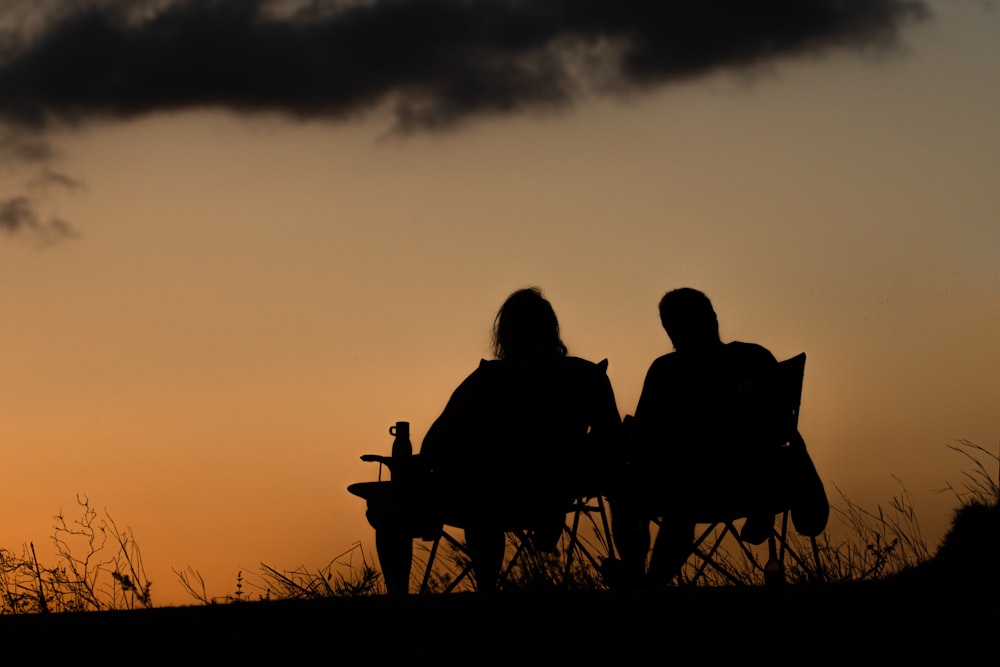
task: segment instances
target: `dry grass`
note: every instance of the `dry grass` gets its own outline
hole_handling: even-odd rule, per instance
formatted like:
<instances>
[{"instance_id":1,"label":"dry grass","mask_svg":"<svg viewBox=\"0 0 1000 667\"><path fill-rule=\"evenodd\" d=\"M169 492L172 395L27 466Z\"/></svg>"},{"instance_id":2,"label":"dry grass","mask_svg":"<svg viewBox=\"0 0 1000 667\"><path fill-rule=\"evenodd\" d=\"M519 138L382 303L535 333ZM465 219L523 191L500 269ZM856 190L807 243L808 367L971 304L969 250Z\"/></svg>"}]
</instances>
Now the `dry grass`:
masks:
<instances>
[{"instance_id":1,"label":"dry grass","mask_svg":"<svg viewBox=\"0 0 1000 667\"><path fill-rule=\"evenodd\" d=\"M56 564L48 567L38 562L33 542L23 545L20 555L5 549L0 550L0 613L12 614L85 611L127 610L152 607L151 583L146 576L140 549L130 527L121 529L106 510L101 516L85 496L77 496L78 518L69 519L61 512L54 517L53 543L56 549Z\"/></svg>"},{"instance_id":2,"label":"dry grass","mask_svg":"<svg viewBox=\"0 0 1000 667\"><path fill-rule=\"evenodd\" d=\"M859 506L838 490L840 501L832 504L831 519L841 522L847 536L835 542L829 530L816 540L823 580L830 583L879 581L935 563L957 563L967 571L969 564L992 571L1000 544L1000 472L1000 455L962 439L948 447L969 461L959 485L949 483L943 491L954 493L958 504L950 531L934 555L923 538L912 498L902 485L886 505L870 510ZM32 544L25 544L19 554L0 548L0 614L139 609L153 606L138 544L130 528L121 529L106 511L100 515L84 496L77 499L79 517L69 520L61 511L55 518L53 539L58 561L50 567L38 562ZM280 569L263 563L258 573L237 572L233 593L210 598L200 574L191 567L174 572L193 599L205 605L251 601L366 597L385 593L381 574L358 542L319 568ZM508 536L508 566L500 580L503 591L551 590L598 591L606 588L599 571L601 560L612 552L594 515L585 514L579 534L582 548L570 550L566 534L553 552L532 551L515 535ZM443 540L425 590L434 593L476 590L471 576L461 577L470 563L459 539L455 546ZM715 555L741 584L763 584L766 549L741 550L732 547ZM786 580L793 583L814 581L817 567L810 542L789 531L789 545L794 556L786 559ZM429 543L417 544L412 590L419 589L429 553ZM698 586L719 587L734 582L709 569L697 581ZM677 583L691 584L695 571L693 562L688 562Z\"/></svg>"},{"instance_id":3,"label":"dry grass","mask_svg":"<svg viewBox=\"0 0 1000 667\"><path fill-rule=\"evenodd\" d=\"M355 543L351 548L336 556L324 566L314 570L301 566L295 569L283 570L262 563L260 573L245 575L243 571L237 571L235 592L221 597L211 597L207 594L204 580L198 572L190 567L183 571L174 570L184 588L194 599L203 604L234 603L249 601L290 600L355 597L385 593L379 571L369 563L360 543Z\"/></svg>"}]
</instances>

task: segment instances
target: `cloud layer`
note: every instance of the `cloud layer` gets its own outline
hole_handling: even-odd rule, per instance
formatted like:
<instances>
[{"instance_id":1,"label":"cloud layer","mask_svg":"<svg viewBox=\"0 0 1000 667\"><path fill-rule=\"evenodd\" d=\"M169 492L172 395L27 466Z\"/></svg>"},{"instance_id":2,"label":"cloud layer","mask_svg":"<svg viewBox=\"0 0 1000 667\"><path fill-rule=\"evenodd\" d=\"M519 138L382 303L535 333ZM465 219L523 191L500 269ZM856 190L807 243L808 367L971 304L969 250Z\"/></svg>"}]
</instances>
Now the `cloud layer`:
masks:
<instances>
[{"instance_id":1,"label":"cloud layer","mask_svg":"<svg viewBox=\"0 0 1000 667\"><path fill-rule=\"evenodd\" d=\"M778 58L818 53L831 48L863 49L892 47L904 22L927 14L925 3L915 0L376 0L361 2L278 3L273 0L184 0L145 2L114 1L58 4L41 27L8 31L0 42L0 118L8 124L37 129L98 119L123 119L163 110L215 107L241 112L278 112L297 117L343 119L385 103L393 105L398 129L445 128L476 115L565 107L582 93L642 90L720 69L751 66Z\"/></svg>"},{"instance_id":2,"label":"cloud layer","mask_svg":"<svg viewBox=\"0 0 1000 667\"><path fill-rule=\"evenodd\" d=\"M895 47L904 23L930 14L924 0L79 0L9 0L0 10L0 165L18 163L39 171L26 187L33 192L0 200L0 232L36 234L47 240L76 235L66 221L41 217L37 194L52 186L77 189L81 184L53 168L56 152L47 139L52 128L64 130L97 121L112 122L163 111L215 108L241 114L278 113L292 118L345 120L383 106L392 110L395 131L447 130L476 117L566 108L588 94L632 94L724 69L750 68L778 59L823 53L830 49L877 50Z\"/></svg>"}]
</instances>

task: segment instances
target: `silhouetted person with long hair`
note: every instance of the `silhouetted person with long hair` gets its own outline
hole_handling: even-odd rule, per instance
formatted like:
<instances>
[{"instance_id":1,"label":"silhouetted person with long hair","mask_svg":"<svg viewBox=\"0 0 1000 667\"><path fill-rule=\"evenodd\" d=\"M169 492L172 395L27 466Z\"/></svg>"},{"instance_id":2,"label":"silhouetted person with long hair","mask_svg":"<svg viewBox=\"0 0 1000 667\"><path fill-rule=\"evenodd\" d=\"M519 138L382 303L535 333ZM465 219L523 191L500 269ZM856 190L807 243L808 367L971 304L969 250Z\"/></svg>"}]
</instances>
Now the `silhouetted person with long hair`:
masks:
<instances>
[{"instance_id":1,"label":"silhouetted person with long hair","mask_svg":"<svg viewBox=\"0 0 1000 667\"><path fill-rule=\"evenodd\" d=\"M428 487L436 511L445 524L463 528L479 591L495 589L504 554L506 530L529 529L538 548L553 549L562 529L570 502L575 496L601 482L598 478L616 452L621 421L604 362L596 363L568 355L553 307L536 287L513 292L498 311L493 328L494 360L484 360L457 388L423 439L419 454L429 468ZM407 591L409 570L399 569L387 583L391 593ZM400 554L405 547L399 539L394 546Z\"/></svg>"},{"instance_id":2,"label":"silhouetted person with long hair","mask_svg":"<svg viewBox=\"0 0 1000 667\"><path fill-rule=\"evenodd\" d=\"M612 500L615 540L629 576L634 582L643 579L650 538L649 523L654 516L663 519L649 564L648 583L665 583L678 574L691 550L696 519L719 514L749 517L742 534L750 542L762 543L773 519L774 489L773 463L782 444L782 409L778 393L778 364L771 352L757 344L721 341L715 310L706 294L688 287L668 292L659 303L660 320L675 350L656 359L649 368L629 432L630 481Z\"/></svg>"},{"instance_id":3,"label":"silhouetted person with long hair","mask_svg":"<svg viewBox=\"0 0 1000 667\"><path fill-rule=\"evenodd\" d=\"M438 481L439 500L447 522L463 527L480 590L495 588L504 552L504 531L513 528L531 528L541 546L553 546L564 524L569 502L603 466L602 460L613 456L621 420L604 362L598 364L568 355L553 307L535 287L514 292L499 309L493 328L494 361L484 361L457 389L422 441L421 454L429 458Z\"/></svg>"}]
</instances>

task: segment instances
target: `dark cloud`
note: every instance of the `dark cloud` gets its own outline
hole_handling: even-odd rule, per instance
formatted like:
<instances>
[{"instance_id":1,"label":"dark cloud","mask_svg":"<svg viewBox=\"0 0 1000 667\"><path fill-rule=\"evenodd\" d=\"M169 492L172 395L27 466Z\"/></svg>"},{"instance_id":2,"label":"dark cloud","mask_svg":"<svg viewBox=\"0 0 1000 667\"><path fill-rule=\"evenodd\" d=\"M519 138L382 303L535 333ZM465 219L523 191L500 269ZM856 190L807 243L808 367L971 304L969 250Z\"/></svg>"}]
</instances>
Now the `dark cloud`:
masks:
<instances>
[{"instance_id":1,"label":"dark cloud","mask_svg":"<svg viewBox=\"0 0 1000 667\"><path fill-rule=\"evenodd\" d=\"M750 67L779 58L819 53L832 48L876 49L894 46L903 22L929 13L922 0L386 0L280 3L264 0L184 0L149 2L56 3L56 13L30 36L12 31L0 44L0 118L9 125L39 129L100 119L122 119L159 111L213 106L237 112L278 112L301 118L348 118L384 103L392 104L399 129L446 128L475 115L567 107L583 92L642 90L724 68Z\"/></svg>"},{"instance_id":2,"label":"dark cloud","mask_svg":"<svg viewBox=\"0 0 1000 667\"><path fill-rule=\"evenodd\" d=\"M28 234L44 244L68 238L74 238L78 236L76 232L70 224L65 221L54 217L45 220L39 215L35 202L25 196L20 196L0 201L0 232L5 232L9 234Z\"/></svg>"},{"instance_id":3,"label":"dark cloud","mask_svg":"<svg viewBox=\"0 0 1000 667\"><path fill-rule=\"evenodd\" d=\"M277 113L300 119L348 119L386 104L393 111L396 132L449 128L477 116L566 108L586 94L628 94L725 69L750 68L784 58L820 54L832 49L879 50L895 47L903 24L930 14L924 0L78 0L8 0L0 9L0 166L12 162L31 165L38 174L27 185L36 196L53 186L78 190L82 184L52 168L58 153L48 140L52 129L64 130L95 121L116 121L158 112L214 107L237 113ZM37 212L38 199L21 196L0 200L0 231L35 234L51 240L75 235L70 225L58 219L43 220Z\"/></svg>"},{"instance_id":4,"label":"dark cloud","mask_svg":"<svg viewBox=\"0 0 1000 667\"><path fill-rule=\"evenodd\" d=\"M13 161L21 163L47 163L55 158L57 152L49 141L35 132L17 132L10 128L5 131L0 131L0 161Z\"/></svg>"},{"instance_id":5,"label":"dark cloud","mask_svg":"<svg viewBox=\"0 0 1000 667\"><path fill-rule=\"evenodd\" d=\"M80 236L71 224L57 217L47 218L39 213L40 201L46 199L49 192L55 188L75 193L86 188L82 182L55 169L54 165L59 153L44 136L34 131L19 132L12 128L0 132L0 165L5 177L9 177L9 172L20 166L28 165L34 174L23 188L27 194L0 199L0 234L26 236L45 245Z\"/></svg>"},{"instance_id":6,"label":"dark cloud","mask_svg":"<svg viewBox=\"0 0 1000 667\"><path fill-rule=\"evenodd\" d=\"M79 180L63 173L56 171L49 166L45 166L39 172L29 185L32 189L46 191L53 187L57 187L74 192L86 189L85 185Z\"/></svg>"}]
</instances>

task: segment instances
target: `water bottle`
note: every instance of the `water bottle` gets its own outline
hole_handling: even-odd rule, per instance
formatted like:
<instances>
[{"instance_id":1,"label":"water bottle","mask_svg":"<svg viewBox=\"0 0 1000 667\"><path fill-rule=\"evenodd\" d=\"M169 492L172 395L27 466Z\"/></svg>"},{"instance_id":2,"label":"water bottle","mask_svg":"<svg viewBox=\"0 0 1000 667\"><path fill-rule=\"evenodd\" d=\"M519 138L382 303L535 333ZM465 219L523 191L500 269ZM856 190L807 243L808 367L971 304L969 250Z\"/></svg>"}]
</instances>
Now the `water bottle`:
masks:
<instances>
[{"instance_id":1,"label":"water bottle","mask_svg":"<svg viewBox=\"0 0 1000 667\"><path fill-rule=\"evenodd\" d=\"M406 474L404 473L406 462L399 460L412 456L412 446L409 434L409 422L403 421L399 421L394 426L389 427L389 434L395 436L390 453L396 466L390 466L390 470L393 477L398 481Z\"/></svg>"}]
</instances>

